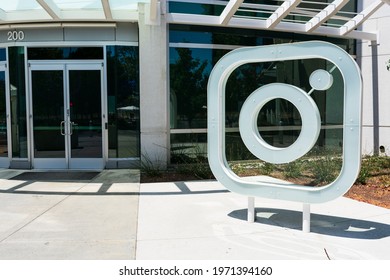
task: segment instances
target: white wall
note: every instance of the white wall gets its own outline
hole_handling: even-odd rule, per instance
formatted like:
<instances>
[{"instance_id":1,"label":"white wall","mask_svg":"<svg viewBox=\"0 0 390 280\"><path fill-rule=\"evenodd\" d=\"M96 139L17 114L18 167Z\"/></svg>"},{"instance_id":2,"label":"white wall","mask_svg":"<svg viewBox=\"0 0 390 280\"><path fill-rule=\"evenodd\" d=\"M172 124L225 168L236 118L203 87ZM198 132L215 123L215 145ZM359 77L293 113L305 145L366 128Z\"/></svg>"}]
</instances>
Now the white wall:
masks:
<instances>
[{"instance_id":1,"label":"white wall","mask_svg":"<svg viewBox=\"0 0 390 280\"><path fill-rule=\"evenodd\" d=\"M390 58L390 5L384 5L362 25L362 31L378 31L378 35L377 55L374 59L377 59L378 87L378 98L379 134L379 140L377 145L385 147L386 154L390 156L390 72L386 68L386 63ZM374 118L373 91L373 81L375 81L373 66L373 49L371 41L361 41L361 49L360 57L363 80L363 135L362 144L363 154L372 153L374 150ZM362 0L363 7L366 7L377 0Z\"/></svg>"}]
</instances>

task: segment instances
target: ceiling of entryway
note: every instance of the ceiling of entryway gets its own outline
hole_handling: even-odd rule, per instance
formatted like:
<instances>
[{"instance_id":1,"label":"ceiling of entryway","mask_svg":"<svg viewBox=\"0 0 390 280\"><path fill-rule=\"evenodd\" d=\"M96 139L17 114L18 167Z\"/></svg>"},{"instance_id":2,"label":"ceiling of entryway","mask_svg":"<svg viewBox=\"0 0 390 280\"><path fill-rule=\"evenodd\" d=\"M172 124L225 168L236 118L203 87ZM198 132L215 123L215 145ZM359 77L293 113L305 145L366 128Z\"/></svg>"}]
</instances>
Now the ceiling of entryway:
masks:
<instances>
[{"instance_id":1,"label":"ceiling of entryway","mask_svg":"<svg viewBox=\"0 0 390 280\"><path fill-rule=\"evenodd\" d=\"M390 0L373 0L364 7L358 7L358 11L354 12L346 11L345 7L355 0L234 0L0 0L0 29L11 29L15 25L44 23L59 24L96 24L113 23L122 21L131 22L139 21L139 3L145 3L145 16L150 24L159 24L161 14L166 15L167 23L214 26L221 26L239 28L246 28L310 34L316 35L353 38L360 39L376 40L376 30L359 30L360 25L370 17L382 6ZM178 11L169 7L180 6Z\"/></svg>"},{"instance_id":2,"label":"ceiling of entryway","mask_svg":"<svg viewBox=\"0 0 390 280\"><path fill-rule=\"evenodd\" d=\"M35 21L122 21L136 21L138 18L138 3L150 3L150 0L0 0L0 23L30 22Z\"/></svg>"}]
</instances>

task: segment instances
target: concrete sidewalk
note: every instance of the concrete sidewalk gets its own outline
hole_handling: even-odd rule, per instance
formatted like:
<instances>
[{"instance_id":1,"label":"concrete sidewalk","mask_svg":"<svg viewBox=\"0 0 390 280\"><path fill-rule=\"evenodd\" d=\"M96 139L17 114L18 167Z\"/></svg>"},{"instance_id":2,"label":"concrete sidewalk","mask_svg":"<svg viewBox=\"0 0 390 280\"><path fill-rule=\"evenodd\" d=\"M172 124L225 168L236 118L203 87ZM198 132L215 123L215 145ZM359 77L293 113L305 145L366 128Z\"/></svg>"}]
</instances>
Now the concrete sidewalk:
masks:
<instances>
[{"instance_id":1,"label":"concrete sidewalk","mask_svg":"<svg viewBox=\"0 0 390 280\"><path fill-rule=\"evenodd\" d=\"M73 259L78 260L145 259L164 260L263 259L308 259L390 259L390 210L343 198L324 204L312 205L311 233L302 233L301 228L302 204L264 199L256 199L257 220L254 224L246 222L246 208L247 198L228 191L216 181L201 181L139 184L139 171L129 170L105 170L91 180L9 180L22 171L0 170L0 259L7 260L19 259L32 260Z\"/></svg>"},{"instance_id":2,"label":"concrete sidewalk","mask_svg":"<svg viewBox=\"0 0 390 280\"><path fill-rule=\"evenodd\" d=\"M284 260L293 259L314 260L341 259L345 260L360 259L390 259L390 210L359 202L342 197L326 204L311 205L311 233L301 232L302 220L302 204L266 199L256 199L257 219L255 223L247 223L247 198L227 191L216 181L204 181L202 182L181 182L173 183L141 184L140 194L136 259L193 259L204 260L223 259L240 260L251 259Z\"/></svg>"},{"instance_id":3,"label":"concrete sidewalk","mask_svg":"<svg viewBox=\"0 0 390 280\"><path fill-rule=\"evenodd\" d=\"M90 259L95 260L104 259L135 259L137 215L138 209L139 172L128 170L103 171L95 179L82 181L33 181L7 180L23 171L3 170L0 174L0 242L0 259L9 260L21 259L28 260L50 260L73 259L77 260Z\"/></svg>"}]
</instances>

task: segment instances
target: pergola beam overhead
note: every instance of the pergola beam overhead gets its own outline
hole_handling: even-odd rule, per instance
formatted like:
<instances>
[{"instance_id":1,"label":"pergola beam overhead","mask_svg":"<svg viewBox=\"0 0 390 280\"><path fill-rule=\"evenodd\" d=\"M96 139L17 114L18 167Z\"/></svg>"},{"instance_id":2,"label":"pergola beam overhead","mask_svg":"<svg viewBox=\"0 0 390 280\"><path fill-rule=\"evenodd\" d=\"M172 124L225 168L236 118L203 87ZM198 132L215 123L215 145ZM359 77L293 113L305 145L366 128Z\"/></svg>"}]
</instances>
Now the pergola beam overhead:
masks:
<instances>
[{"instance_id":1,"label":"pergola beam overhead","mask_svg":"<svg viewBox=\"0 0 390 280\"><path fill-rule=\"evenodd\" d=\"M200 15L192 14L194 15L179 13L171 13L167 15L167 20L169 23L180 24L205 25L210 26L220 26L219 20L219 16L208 16ZM321 26L312 32L314 34L324 36L328 36L359 39L372 41L377 39L377 35L373 33L354 30L345 36L340 35L339 29L325 26ZM227 26L233 28L237 28L260 29L267 30L266 26L265 21L261 21L253 19L237 18L233 18ZM303 34L307 33L304 25L299 23L286 22L282 22L274 28L275 31L299 33Z\"/></svg>"},{"instance_id":2,"label":"pergola beam overhead","mask_svg":"<svg viewBox=\"0 0 390 280\"><path fill-rule=\"evenodd\" d=\"M337 12L349 2L349 0L335 0L320 12L314 16L311 20L306 23L306 30L307 32L311 32L320 26L326 21L336 14Z\"/></svg>"},{"instance_id":3,"label":"pergola beam overhead","mask_svg":"<svg viewBox=\"0 0 390 280\"><path fill-rule=\"evenodd\" d=\"M266 20L267 22L266 24L267 28L273 28L281 22L292 10L296 8L302 0L286 0L281 6L277 8L273 14Z\"/></svg>"},{"instance_id":4,"label":"pergola beam overhead","mask_svg":"<svg viewBox=\"0 0 390 280\"><path fill-rule=\"evenodd\" d=\"M59 20L62 18L62 14L61 11L57 5L51 0L36 0L39 5L55 20Z\"/></svg>"},{"instance_id":5,"label":"pergola beam overhead","mask_svg":"<svg viewBox=\"0 0 390 280\"><path fill-rule=\"evenodd\" d=\"M372 0L362 12L358 13L350 11L340 12L343 7L352 0L330 0L326 1L304 0L254 1L236 0L133 0L116 2L112 0L83 1L31 0L31 8L29 2L23 1L24 5L8 5L6 1L11 2L15 0L4 0L0 10L0 23L3 27L7 24L33 23L84 22L137 22L140 16L139 5L144 5L146 10L142 13L149 24L154 25L160 24L161 17L166 17L169 23L238 28L245 28L277 31L340 37L346 36L350 38L373 40L377 37L376 30L364 32L356 29L385 3L390 4L390 0ZM192 4L211 6L222 13L219 15L208 15L190 8ZM175 13L176 6L168 11L166 7L170 1L188 5L186 9L179 13Z\"/></svg>"},{"instance_id":6,"label":"pergola beam overhead","mask_svg":"<svg viewBox=\"0 0 390 280\"><path fill-rule=\"evenodd\" d=\"M158 15L159 9L158 10L159 4L157 0L150 0L150 20L155 21L158 19Z\"/></svg>"},{"instance_id":7,"label":"pergola beam overhead","mask_svg":"<svg viewBox=\"0 0 390 280\"><path fill-rule=\"evenodd\" d=\"M344 35L350 32L355 29L365 21L374 13L381 7L385 4L385 2L381 0L377 0L377 1L373 3L342 26L340 28L340 35Z\"/></svg>"},{"instance_id":8,"label":"pergola beam overhead","mask_svg":"<svg viewBox=\"0 0 390 280\"><path fill-rule=\"evenodd\" d=\"M220 24L225 25L227 25L233 16L240 6L244 1L245 0L230 0L227 4L226 6L219 17L220 19Z\"/></svg>"},{"instance_id":9,"label":"pergola beam overhead","mask_svg":"<svg viewBox=\"0 0 390 280\"><path fill-rule=\"evenodd\" d=\"M102 5L104 12L105 17L107 20L111 20L113 19L111 10L109 2L109 0L101 0Z\"/></svg>"}]
</instances>

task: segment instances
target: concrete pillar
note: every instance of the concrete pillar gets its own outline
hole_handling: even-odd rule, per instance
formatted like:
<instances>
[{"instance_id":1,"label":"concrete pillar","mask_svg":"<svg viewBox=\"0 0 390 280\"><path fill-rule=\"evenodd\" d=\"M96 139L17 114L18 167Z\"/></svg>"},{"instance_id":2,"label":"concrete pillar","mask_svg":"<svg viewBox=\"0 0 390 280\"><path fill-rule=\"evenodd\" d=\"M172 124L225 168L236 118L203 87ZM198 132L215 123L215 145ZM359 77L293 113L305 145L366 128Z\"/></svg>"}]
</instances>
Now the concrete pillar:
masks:
<instances>
[{"instance_id":1,"label":"concrete pillar","mask_svg":"<svg viewBox=\"0 0 390 280\"><path fill-rule=\"evenodd\" d=\"M169 158L169 123L168 106L169 102L168 87L168 70L167 55L168 51L167 30L165 15L158 16L158 22L150 22L150 9L147 4L139 4L139 46L140 68L140 114L141 120L140 124L141 136L141 160L142 164L153 165L153 167L165 169Z\"/></svg>"}]
</instances>

